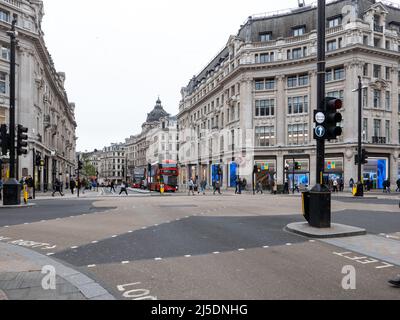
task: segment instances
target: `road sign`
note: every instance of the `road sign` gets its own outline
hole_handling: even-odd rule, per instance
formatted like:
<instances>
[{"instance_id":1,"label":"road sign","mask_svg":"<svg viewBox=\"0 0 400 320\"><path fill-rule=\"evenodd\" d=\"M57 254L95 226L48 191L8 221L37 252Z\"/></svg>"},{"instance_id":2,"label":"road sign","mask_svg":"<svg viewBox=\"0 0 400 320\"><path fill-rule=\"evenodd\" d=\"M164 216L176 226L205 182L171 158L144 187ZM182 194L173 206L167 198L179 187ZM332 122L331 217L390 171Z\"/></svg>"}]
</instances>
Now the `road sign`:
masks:
<instances>
[{"instance_id":1,"label":"road sign","mask_svg":"<svg viewBox=\"0 0 400 320\"><path fill-rule=\"evenodd\" d=\"M323 124L324 123L326 118L324 113L322 112L318 112L315 117L315 121L319 124Z\"/></svg>"},{"instance_id":2,"label":"road sign","mask_svg":"<svg viewBox=\"0 0 400 320\"><path fill-rule=\"evenodd\" d=\"M315 129L315 135L319 138L323 138L325 135L326 131L325 127L320 125L321 126L317 126Z\"/></svg>"}]
</instances>

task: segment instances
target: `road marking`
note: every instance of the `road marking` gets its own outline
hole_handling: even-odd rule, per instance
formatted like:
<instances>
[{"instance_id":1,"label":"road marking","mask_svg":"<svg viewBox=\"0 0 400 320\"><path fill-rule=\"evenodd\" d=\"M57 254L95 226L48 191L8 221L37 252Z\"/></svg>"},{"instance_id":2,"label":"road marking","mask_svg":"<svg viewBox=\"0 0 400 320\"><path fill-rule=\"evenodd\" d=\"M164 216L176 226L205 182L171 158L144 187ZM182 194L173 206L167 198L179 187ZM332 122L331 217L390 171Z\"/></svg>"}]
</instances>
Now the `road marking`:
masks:
<instances>
[{"instance_id":1,"label":"road marking","mask_svg":"<svg viewBox=\"0 0 400 320\"><path fill-rule=\"evenodd\" d=\"M94 264L92 265L88 265L88 268L95 268L97 266Z\"/></svg>"},{"instance_id":2,"label":"road marking","mask_svg":"<svg viewBox=\"0 0 400 320\"><path fill-rule=\"evenodd\" d=\"M127 261L122 261L122 264L129 264L131 262Z\"/></svg>"},{"instance_id":3,"label":"road marking","mask_svg":"<svg viewBox=\"0 0 400 320\"><path fill-rule=\"evenodd\" d=\"M147 229L147 227L142 227L142 231L143 230Z\"/></svg>"},{"instance_id":4,"label":"road marking","mask_svg":"<svg viewBox=\"0 0 400 320\"><path fill-rule=\"evenodd\" d=\"M75 246L71 247L71 249L77 249L78 247L79 246Z\"/></svg>"},{"instance_id":5,"label":"road marking","mask_svg":"<svg viewBox=\"0 0 400 320\"><path fill-rule=\"evenodd\" d=\"M314 240L309 240L309 242L313 243L317 241Z\"/></svg>"},{"instance_id":6,"label":"road marking","mask_svg":"<svg viewBox=\"0 0 400 320\"><path fill-rule=\"evenodd\" d=\"M90 243L94 244L98 243L98 241L93 241Z\"/></svg>"},{"instance_id":7,"label":"road marking","mask_svg":"<svg viewBox=\"0 0 400 320\"><path fill-rule=\"evenodd\" d=\"M213 254L218 255L216 254L220 254L220 252L213 252Z\"/></svg>"},{"instance_id":8,"label":"road marking","mask_svg":"<svg viewBox=\"0 0 400 320\"><path fill-rule=\"evenodd\" d=\"M156 224L153 226L157 227L160 225Z\"/></svg>"},{"instance_id":9,"label":"road marking","mask_svg":"<svg viewBox=\"0 0 400 320\"><path fill-rule=\"evenodd\" d=\"M156 258L153 260L157 261L161 261L163 259L161 258Z\"/></svg>"},{"instance_id":10,"label":"road marking","mask_svg":"<svg viewBox=\"0 0 400 320\"><path fill-rule=\"evenodd\" d=\"M29 223L24 223L24 225L29 225Z\"/></svg>"},{"instance_id":11,"label":"road marking","mask_svg":"<svg viewBox=\"0 0 400 320\"><path fill-rule=\"evenodd\" d=\"M55 254L54 253L48 253L47 256L51 256Z\"/></svg>"},{"instance_id":12,"label":"road marking","mask_svg":"<svg viewBox=\"0 0 400 320\"><path fill-rule=\"evenodd\" d=\"M127 232L129 233L133 233L133 231L131 230L129 231Z\"/></svg>"},{"instance_id":13,"label":"road marking","mask_svg":"<svg viewBox=\"0 0 400 320\"><path fill-rule=\"evenodd\" d=\"M380 265L375 267L375 269L382 269L387 268L394 267L394 265L381 261L375 259L362 256L355 256L353 257L348 255L355 255L354 253L350 252L345 252L341 253L333 252L334 255L340 256L349 260L359 262L357 263L364 264L370 264L379 263Z\"/></svg>"},{"instance_id":14,"label":"road marking","mask_svg":"<svg viewBox=\"0 0 400 320\"><path fill-rule=\"evenodd\" d=\"M291 243L287 243L286 246L292 246L292 244Z\"/></svg>"},{"instance_id":15,"label":"road marking","mask_svg":"<svg viewBox=\"0 0 400 320\"><path fill-rule=\"evenodd\" d=\"M9 228L9 226L4 226L4 228Z\"/></svg>"},{"instance_id":16,"label":"road marking","mask_svg":"<svg viewBox=\"0 0 400 320\"><path fill-rule=\"evenodd\" d=\"M118 235L113 235L112 238L116 238L117 236Z\"/></svg>"},{"instance_id":17,"label":"road marking","mask_svg":"<svg viewBox=\"0 0 400 320\"><path fill-rule=\"evenodd\" d=\"M46 222L46 220L41 220L41 222Z\"/></svg>"},{"instance_id":18,"label":"road marking","mask_svg":"<svg viewBox=\"0 0 400 320\"><path fill-rule=\"evenodd\" d=\"M190 258L192 256L190 255L185 255L184 257L186 258Z\"/></svg>"},{"instance_id":19,"label":"road marking","mask_svg":"<svg viewBox=\"0 0 400 320\"><path fill-rule=\"evenodd\" d=\"M245 249L241 248L242 249L238 249L238 251L245 251Z\"/></svg>"},{"instance_id":20,"label":"road marking","mask_svg":"<svg viewBox=\"0 0 400 320\"><path fill-rule=\"evenodd\" d=\"M266 249L270 247L269 246L265 246L262 248Z\"/></svg>"}]
</instances>

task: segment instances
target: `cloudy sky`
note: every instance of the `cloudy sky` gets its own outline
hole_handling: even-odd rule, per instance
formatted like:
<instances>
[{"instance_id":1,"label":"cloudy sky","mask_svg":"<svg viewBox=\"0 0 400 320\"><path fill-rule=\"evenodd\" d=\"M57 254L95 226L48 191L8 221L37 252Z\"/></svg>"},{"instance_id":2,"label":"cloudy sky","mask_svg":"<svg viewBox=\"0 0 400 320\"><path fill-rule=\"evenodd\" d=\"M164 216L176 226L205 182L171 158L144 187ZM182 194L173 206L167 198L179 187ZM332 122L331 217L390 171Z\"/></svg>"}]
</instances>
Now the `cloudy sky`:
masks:
<instances>
[{"instance_id":1,"label":"cloudy sky","mask_svg":"<svg viewBox=\"0 0 400 320\"><path fill-rule=\"evenodd\" d=\"M125 138L140 132L142 124L153 107L159 95L166 110L172 114L177 114L179 105L181 88L186 85L192 76L200 72L206 65L226 44L230 35L235 34L249 15L296 7L298 0L269 1L265 0L240 1L236 0L156 0L148 1L126 0L44 0L45 14L43 25L46 43L54 59L57 70L66 72L67 78L66 87L70 101L76 103L78 151L99 149L113 142L123 142Z\"/></svg>"}]
</instances>

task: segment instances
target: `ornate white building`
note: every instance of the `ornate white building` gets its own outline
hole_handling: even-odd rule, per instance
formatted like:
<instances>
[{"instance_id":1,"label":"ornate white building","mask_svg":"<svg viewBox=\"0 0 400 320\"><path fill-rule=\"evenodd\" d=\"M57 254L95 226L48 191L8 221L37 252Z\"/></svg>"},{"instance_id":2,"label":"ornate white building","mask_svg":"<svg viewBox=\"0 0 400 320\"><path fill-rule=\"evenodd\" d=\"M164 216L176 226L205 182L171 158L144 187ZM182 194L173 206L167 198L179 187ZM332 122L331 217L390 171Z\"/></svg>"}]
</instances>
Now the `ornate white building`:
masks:
<instances>
[{"instance_id":1,"label":"ornate white building","mask_svg":"<svg viewBox=\"0 0 400 320\"><path fill-rule=\"evenodd\" d=\"M43 2L39 0L0 0L0 122L9 124L9 79L10 39L6 33L11 27L12 19L17 18L18 43L16 53L16 121L29 129L29 142L28 155L19 158L18 171L19 176L33 175L34 159L34 153L40 156L45 165L35 172L38 190L48 190L52 188L52 184L56 178L65 183L74 175L76 140L75 131L77 126L74 113L75 109L75 104L69 102L64 86L66 78L65 73L57 72L50 54L45 45L41 24L44 13L43 8ZM8 172L7 156L3 155L4 162L2 176L7 176Z\"/></svg>"},{"instance_id":2,"label":"ornate white building","mask_svg":"<svg viewBox=\"0 0 400 320\"><path fill-rule=\"evenodd\" d=\"M263 171L257 177L267 187L274 178L280 184L293 177L286 174L285 166L292 170L294 161L301 166L295 173L295 181L302 187L316 184L316 142L313 138L313 112L316 108L317 8L313 5L292 10L251 17L241 26L238 34L230 37L225 47L198 75L194 76L182 91L182 100L179 107L178 122L181 132L180 159L182 167L181 183L186 183L189 176L207 179L210 184L216 177L219 165L223 172L223 186L228 187L234 186L235 177L239 175L251 181L252 166L256 165ZM389 3L369 0L338 0L328 2L326 7L327 57L326 91L328 96L340 97L344 100L343 115L343 136L337 141L327 143L325 173L331 178L343 178L347 185L350 178L357 179L355 156L357 152L357 116L358 94L352 90L357 88L359 75L364 83L363 96L363 143L370 156L369 163L364 166L364 178L373 180L375 188L381 188L384 179L390 178L392 186L399 177L400 131L399 65L400 59L400 6Z\"/></svg>"}]
</instances>

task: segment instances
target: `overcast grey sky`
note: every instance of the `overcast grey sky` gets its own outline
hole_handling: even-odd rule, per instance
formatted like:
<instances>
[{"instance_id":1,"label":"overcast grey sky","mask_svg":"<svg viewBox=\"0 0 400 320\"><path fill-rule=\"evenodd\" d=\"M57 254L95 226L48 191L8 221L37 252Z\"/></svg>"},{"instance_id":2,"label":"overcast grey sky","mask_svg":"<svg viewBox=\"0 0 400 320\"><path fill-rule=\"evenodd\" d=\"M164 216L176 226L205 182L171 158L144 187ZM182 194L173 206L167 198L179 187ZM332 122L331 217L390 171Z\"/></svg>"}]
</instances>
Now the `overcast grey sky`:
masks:
<instances>
[{"instance_id":1,"label":"overcast grey sky","mask_svg":"<svg viewBox=\"0 0 400 320\"><path fill-rule=\"evenodd\" d=\"M77 147L78 151L100 149L113 142L122 142L131 135L140 133L142 124L153 107L159 94L165 110L172 114L177 114L179 105L181 88L186 85L192 76L200 72L206 65L227 43L229 36L236 33L249 15L296 7L298 0L283 0L279 1L261 0L240 1L234 0L159 0L147 1L125 0L44 0L45 17L42 25L45 35L45 41L54 60L57 70L67 72L66 88L70 101L76 103L77 133L78 138Z\"/></svg>"}]
</instances>

